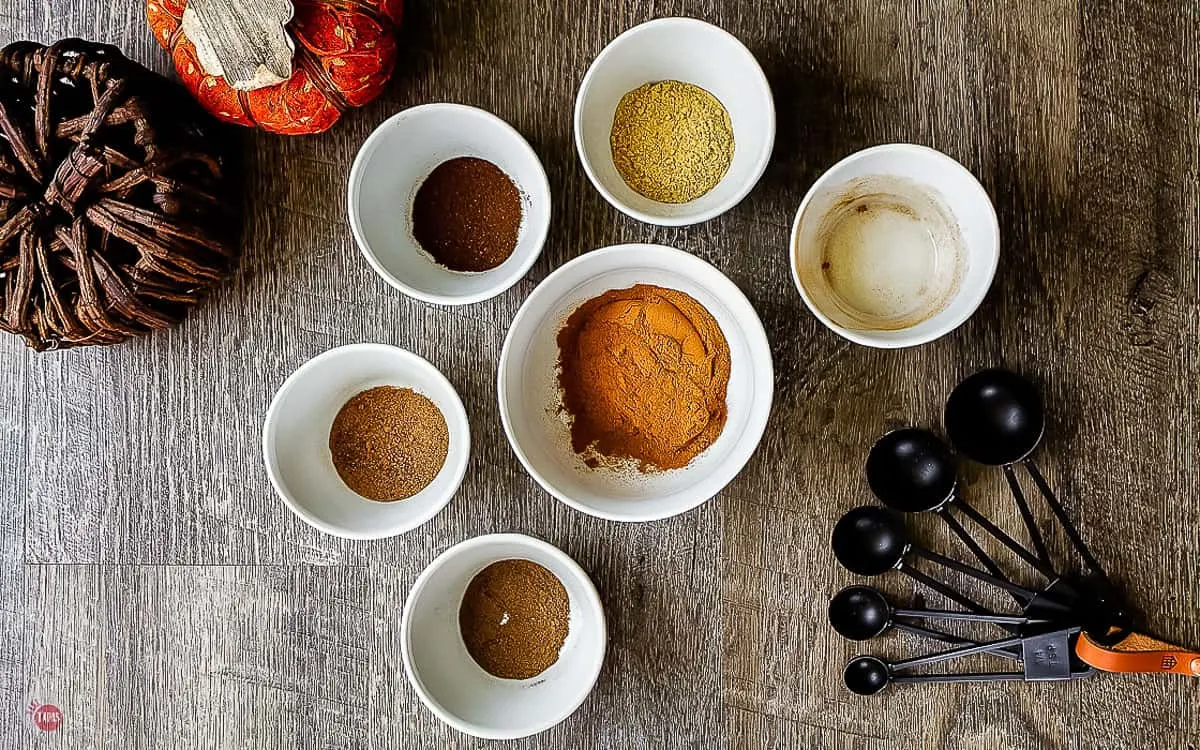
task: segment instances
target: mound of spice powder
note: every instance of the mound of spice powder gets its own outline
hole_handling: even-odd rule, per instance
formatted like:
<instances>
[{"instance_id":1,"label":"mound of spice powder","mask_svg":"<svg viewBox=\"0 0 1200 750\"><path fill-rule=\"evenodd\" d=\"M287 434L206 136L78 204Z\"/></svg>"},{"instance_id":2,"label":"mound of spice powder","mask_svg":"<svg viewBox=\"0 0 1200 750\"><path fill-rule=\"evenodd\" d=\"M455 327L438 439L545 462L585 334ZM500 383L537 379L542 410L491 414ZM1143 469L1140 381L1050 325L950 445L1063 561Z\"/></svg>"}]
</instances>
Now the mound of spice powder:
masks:
<instances>
[{"instance_id":1,"label":"mound of spice powder","mask_svg":"<svg viewBox=\"0 0 1200 750\"><path fill-rule=\"evenodd\" d=\"M404 500L420 492L436 478L448 456L449 434L446 419L440 410L430 399L408 388L380 386L359 393L346 402L335 417L330 433L329 445L334 466L344 483L359 496L376 501Z\"/></svg>"},{"instance_id":2,"label":"mound of spice powder","mask_svg":"<svg viewBox=\"0 0 1200 750\"><path fill-rule=\"evenodd\" d=\"M522 196L516 184L496 165L486 160L472 157L459 157L441 163L422 183L414 198L412 221L414 239L440 264L454 271L480 272L496 268L511 256L517 246L523 215Z\"/></svg>"},{"instance_id":3,"label":"mound of spice powder","mask_svg":"<svg viewBox=\"0 0 1200 750\"><path fill-rule=\"evenodd\" d=\"M469 584L460 605L459 622L463 642L473 659L486 671L496 677L520 680L534 678L556 663L569 631L569 597L561 581L544 567L528 560L508 559L491 564L475 576Z\"/></svg>"},{"instance_id":4,"label":"mound of spice powder","mask_svg":"<svg viewBox=\"0 0 1200 750\"><path fill-rule=\"evenodd\" d=\"M610 145L615 167L627 185L646 198L664 203L678 204L695 200L712 190L724 176L732 162L735 144L731 120L727 111L718 99L706 90L692 84L669 80L648 83L626 93L619 102L615 111L610 137Z\"/></svg>"},{"instance_id":5,"label":"mound of spice powder","mask_svg":"<svg viewBox=\"0 0 1200 750\"><path fill-rule=\"evenodd\" d=\"M680 291L649 285L638 285L631 288L607 292L584 303L570 315L557 337L563 406L571 418L572 447L592 468L603 464L603 458L636 460L642 470L682 468L717 440L727 419L726 394L732 367L729 346L714 316L692 297Z\"/></svg>"}]
</instances>

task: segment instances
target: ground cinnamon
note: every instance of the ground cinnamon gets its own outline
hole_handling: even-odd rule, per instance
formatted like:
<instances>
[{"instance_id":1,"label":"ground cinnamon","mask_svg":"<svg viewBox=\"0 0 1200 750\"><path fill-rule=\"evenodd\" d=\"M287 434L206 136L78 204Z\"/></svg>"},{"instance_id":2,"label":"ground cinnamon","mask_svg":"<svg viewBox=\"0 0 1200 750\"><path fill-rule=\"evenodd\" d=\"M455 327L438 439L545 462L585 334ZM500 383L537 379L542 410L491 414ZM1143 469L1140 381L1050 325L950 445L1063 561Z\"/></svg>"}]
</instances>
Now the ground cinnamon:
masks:
<instances>
[{"instance_id":1,"label":"ground cinnamon","mask_svg":"<svg viewBox=\"0 0 1200 750\"><path fill-rule=\"evenodd\" d=\"M730 348L714 316L697 301L683 292L651 285L638 285L631 288L608 291L576 308L558 334L560 375L564 407L571 418L572 446L590 466L598 466L606 458L636 460L643 470L683 468L715 441L726 423L726 394L731 369Z\"/></svg>"},{"instance_id":2,"label":"ground cinnamon","mask_svg":"<svg viewBox=\"0 0 1200 750\"><path fill-rule=\"evenodd\" d=\"M556 663L569 631L569 596L561 581L543 566L527 560L509 559L491 564L475 576L469 584L460 605L459 622L463 642L473 659L486 671L496 677L521 680L535 677Z\"/></svg>"}]
</instances>

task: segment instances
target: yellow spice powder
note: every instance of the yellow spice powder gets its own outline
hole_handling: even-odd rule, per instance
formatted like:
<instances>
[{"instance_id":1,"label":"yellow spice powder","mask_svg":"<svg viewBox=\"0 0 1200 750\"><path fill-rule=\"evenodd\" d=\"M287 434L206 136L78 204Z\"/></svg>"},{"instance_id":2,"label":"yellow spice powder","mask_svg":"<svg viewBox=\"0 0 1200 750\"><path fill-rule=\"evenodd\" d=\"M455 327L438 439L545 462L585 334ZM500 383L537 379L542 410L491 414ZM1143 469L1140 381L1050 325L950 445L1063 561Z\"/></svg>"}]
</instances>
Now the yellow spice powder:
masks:
<instances>
[{"instance_id":1,"label":"yellow spice powder","mask_svg":"<svg viewBox=\"0 0 1200 750\"><path fill-rule=\"evenodd\" d=\"M699 198L714 188L726 173L733 158L734 144L733 130L728 112L717 98L703 88L679 81L670 80L647 83L625 94L616 108L610 139L613 160L617 170L629 187L649 199L665 203L685 203Z\"/></svg>"}]
</instances>

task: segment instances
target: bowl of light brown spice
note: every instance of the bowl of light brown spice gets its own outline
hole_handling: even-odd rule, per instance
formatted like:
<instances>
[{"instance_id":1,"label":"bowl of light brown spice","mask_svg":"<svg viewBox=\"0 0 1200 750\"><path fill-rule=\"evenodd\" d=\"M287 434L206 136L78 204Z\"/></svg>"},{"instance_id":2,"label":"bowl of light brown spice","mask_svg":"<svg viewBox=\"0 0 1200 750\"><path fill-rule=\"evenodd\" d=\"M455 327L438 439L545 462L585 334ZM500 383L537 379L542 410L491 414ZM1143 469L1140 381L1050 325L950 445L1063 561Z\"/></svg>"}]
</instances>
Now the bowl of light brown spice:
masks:
<instances>
[{"instance_id":1,"label":"bowl of light brown spice","mask_svg":"<svg viewBox=\"0 0 1200 750\"><path fill-rule=\"evenodd\" d=\"M547 730L567 717L587 698L599 675L606 651L607 631L602 603L588 575L574 560L553 545L522 534L490 534L463 541L440 554L414 582L404 606L401 625L401 652L407 678L425 705L440 719L460 731L487 739L514 739Z\"/></svg>"},{"instance_id":2,"label":"bowl of light brown spice","mask_svg":"<svg viewBox=\"0 0 1200 750\"><path fill-rule=\"evenodd\" d=\"M264 460L273 487L289 509L307 523L329 534L352 539L384 538L408 531L431 519L450 501L464 477L470 450L470 432L465 410L453 386L432 364L411 352L384 344L356 344L332 349L306 362L283 383L269 407L263 429Z\"/></svg>"},{"instance_id":3,"label":"bowl of light brown spice","mask_svg":"<svg viewBox=\"0 0 1200 750\"><path fill-rule=\"evenodd\" d=\"M580 159L592 183L611 204L629 216L653 224L673 226L695 224L716 217L739 203L760 179L769 160L775 137L775 110L769 85L753 54L734 37L720 28L692 18L663 18L636 26L614 39L596 59L580 84L574 115L575 140Z\"/></svg>"}]
</instances>

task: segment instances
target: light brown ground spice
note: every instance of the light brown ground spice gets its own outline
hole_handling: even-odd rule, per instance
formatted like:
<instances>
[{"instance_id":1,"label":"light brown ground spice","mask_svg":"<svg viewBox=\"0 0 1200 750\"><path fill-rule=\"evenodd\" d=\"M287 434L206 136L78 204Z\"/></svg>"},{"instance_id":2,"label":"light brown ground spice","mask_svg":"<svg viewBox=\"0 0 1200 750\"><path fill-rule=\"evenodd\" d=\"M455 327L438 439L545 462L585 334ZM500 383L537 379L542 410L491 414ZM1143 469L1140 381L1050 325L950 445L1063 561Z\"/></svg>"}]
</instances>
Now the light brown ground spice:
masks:
<instances>
[{"instance_id":1,"label":"light brown ground spice","mask_svg":"<svg viewBox=\"0 0 1200 750\"><path fill-rule=\"evenodd\" d=\"M735 146L731 118L721 102L706 89L684 82L667 80L648 83L626 93L617 104L610 136L610 144L614 165L626 184L643 196L659 202L677 204L692 201L711 191L723 178L732 162Z\"/></svg>"},{"instance_id":2,"label":"light brown ground spice","mask_svg":"<svg viewBox=\"0 0 1200 750\"><path fill-rule=\"evenodd\" d=\"M334 419L329 440L333 463L340 477L351 490L365 498L378 501L398 501L416 495L434 480L444 464L448 453L449 441L448 427L444 415L431 400L409 388L381 386L363 391L347 401Z\"/></svg>"},{"instance_id":3,"label":"light brown ground spice","mask_svg":"<svg viewBox=\"0 0 1200 750\"><path fill-rule=\"evenodd\" d=\"M569 597L561 581L544 567L528 560L508 559L491 564L475 576L468 586L460 606L459 621L463 641L472 658L486 671L496 677L520 680L534 678L556 663L569 631Z\"/></svg>"}]
</instances>

